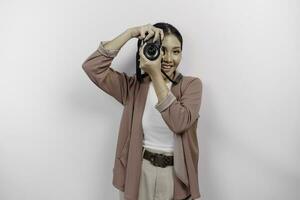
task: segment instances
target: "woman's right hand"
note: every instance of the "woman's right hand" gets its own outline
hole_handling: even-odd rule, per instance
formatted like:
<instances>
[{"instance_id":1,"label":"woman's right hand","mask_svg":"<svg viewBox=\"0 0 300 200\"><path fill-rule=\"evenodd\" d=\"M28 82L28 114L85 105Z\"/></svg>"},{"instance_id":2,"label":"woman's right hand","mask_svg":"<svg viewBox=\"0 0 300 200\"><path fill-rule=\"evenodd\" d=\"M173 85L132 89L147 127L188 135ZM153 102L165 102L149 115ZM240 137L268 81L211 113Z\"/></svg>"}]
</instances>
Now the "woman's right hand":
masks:
<instances>
[{"instance_id":1,"label":"woman's right hand","mask_svg":"<svg viewBox=\"0 0 300 200\"><path fill-rule=\"evenodd\" d=\"M159 28L155 27L150 24L146 24L148 25L145 25L134 27L128 29L130 32L132 37L135 38L142 39L146 41L154 35L154 40L152 41L155 41L159 39L163 40L164 36L163 30Z\"/></svg>"}]
</instances>

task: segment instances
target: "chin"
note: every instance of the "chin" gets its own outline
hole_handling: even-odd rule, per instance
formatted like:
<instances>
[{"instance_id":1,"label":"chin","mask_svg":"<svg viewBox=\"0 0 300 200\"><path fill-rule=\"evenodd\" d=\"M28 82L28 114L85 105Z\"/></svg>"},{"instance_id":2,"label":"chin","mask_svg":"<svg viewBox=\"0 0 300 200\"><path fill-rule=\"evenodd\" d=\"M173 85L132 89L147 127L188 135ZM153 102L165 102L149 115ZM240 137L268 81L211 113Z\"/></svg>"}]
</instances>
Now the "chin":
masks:
<instances>
[{"instance_id":1,"label":"chin","mask_svg":"<svg viewBox=\"0 0 300 200\"><path fill-rule=\"evenodd\" d=\"M174 78L173 75L175 71L169 73L167 73L168 77L170 77L172 80ZM162 75L164 80L168 80L168 79L163 73Z\"/></svg>"},{"instance_id":2,"label":"chin","mask_svg":"<svg viewBox=\"0 0 300 200\"><path fill-rule=\"evenodd\" d=\"M166 73L171 79L174 74L176 70L176 69L173 68L172 71L167 71ZM164 78L166 78L164 74L162 73L161 73Z\"/></svg>"}]
</instances>

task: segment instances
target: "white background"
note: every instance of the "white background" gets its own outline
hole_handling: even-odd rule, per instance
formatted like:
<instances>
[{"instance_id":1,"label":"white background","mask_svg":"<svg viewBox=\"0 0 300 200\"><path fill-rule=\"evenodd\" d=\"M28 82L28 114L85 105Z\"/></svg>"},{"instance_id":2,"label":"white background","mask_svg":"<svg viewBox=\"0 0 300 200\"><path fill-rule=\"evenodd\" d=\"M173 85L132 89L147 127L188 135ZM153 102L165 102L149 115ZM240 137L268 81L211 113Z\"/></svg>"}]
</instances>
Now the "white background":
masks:
<instances>
[{"instance_id":1,"label":"white background","mask_svg":"<svg viewBox=\"0 0 300 200\"><path fill-rule=\"evenodd\" d=\"M74 0L62 1L54 0L50 1L32 0L25 1L1 0L0 5L0 95L0 200L81 200L118 199L118 190L112 186L112 173L118 129L123 107L114 99L95 86L88 78L82 68L82 63L98 46L100 41L112 39L130 27L163 21L173 24L183 35L183 58L178 70L185 75L198 76L203 82L203 95L198 126L198 136L200 152L199 169L200 190L203 200L300 200L300 111L300 2L296 0L241 0L161 1L157 0L147 1L99 1ZM132 39L122 49L113 62L113 68L132 75L135 71L136 39Z\"/></svg>"}]
</instances>

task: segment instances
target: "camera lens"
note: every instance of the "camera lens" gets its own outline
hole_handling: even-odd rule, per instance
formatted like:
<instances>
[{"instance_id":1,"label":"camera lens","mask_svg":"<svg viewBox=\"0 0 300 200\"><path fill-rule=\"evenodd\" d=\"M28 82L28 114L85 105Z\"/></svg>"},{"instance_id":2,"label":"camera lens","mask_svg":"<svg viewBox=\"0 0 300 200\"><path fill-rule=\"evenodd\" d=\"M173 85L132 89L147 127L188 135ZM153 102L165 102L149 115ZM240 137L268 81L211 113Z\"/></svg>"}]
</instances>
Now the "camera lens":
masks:
<instances>
[{"instance_id":1,"label":"camera lens","mask_svg":"<svg viewBox=\"0 0 300 200\"><path fill-rule=\"evenodd\" d=\"M148 49L147 53L152 56L155 55L156 51L156 48L155 47L151 45Z\"/></svg>"},{"instance_id":2,"label":"camera lens","mask_svg":"<svg viewBox=\"0 0 300 200\"><path fill-rule=\"evenodd\" d=\"M153 43L153 39L154 38L150 39L145 43L147 43L144 48L144 52L143 52L146 58L150 60L154 60L158 58L160 54L160 47L161 43L160 40L158 40L154 42Z\"/></svg>"},{"instance_id":3,"label":"camera lens","mask_svg":"<svg viewBox=\"0 0 300 200\"><path fill-rule=\"evenodd\" d=\"M147 43L145 47L144 48L144 55L150 60L155 60L159 55L159 49L152 43L148 44Z\"/></svg>"}]
</instances>

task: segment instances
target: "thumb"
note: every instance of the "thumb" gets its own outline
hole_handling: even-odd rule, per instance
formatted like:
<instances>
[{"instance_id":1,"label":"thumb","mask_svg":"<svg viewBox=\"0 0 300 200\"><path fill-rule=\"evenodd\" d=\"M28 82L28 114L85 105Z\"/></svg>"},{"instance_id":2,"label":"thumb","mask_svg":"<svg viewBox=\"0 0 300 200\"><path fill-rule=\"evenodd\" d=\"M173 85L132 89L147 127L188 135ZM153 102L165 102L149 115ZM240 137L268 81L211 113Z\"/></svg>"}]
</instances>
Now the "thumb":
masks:
<instances>
[{"instance_id":1,"label":"thumb","mask_svg":"<svg viewBox=\"0 0 300 200\"><path fill-rule=\"evenodd\" d=\"M163 51L161 49L160 51L160 55L159 56L161 60L163 56Z\"/></svg>"}]
</instances>

